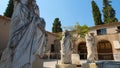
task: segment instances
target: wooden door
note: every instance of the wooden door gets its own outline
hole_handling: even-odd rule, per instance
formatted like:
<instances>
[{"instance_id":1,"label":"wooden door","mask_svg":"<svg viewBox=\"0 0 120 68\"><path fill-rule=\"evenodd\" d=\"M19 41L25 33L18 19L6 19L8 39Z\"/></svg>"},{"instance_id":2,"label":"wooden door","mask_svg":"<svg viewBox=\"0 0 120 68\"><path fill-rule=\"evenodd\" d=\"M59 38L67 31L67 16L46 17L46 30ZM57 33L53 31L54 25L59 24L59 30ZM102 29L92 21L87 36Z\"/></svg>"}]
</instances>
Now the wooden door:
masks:
<instances>
[{"instance_id":1,"label":"wooden door","mask_svg":"<svg viewBox=\"0 0 120 68\"><path fill-rule=\"evenodd\" d=\"M98 55L98 59L101 60L113 60L113 56L112 47L111 43L109 41L103 40L104 41L100 41L97 45Z\"/></svg>"},{"instance_id":2,"label":"wooden door","mask_svg":"<svg viewBox=\"0 0 120 68\"><path fill-rule=\"evenodd\" d=\"M78 52L80 56L80 59L87 59L87 51L86 44L87 43L83 42L79 44L78 48Z\"/></svg>"}]
</instances>

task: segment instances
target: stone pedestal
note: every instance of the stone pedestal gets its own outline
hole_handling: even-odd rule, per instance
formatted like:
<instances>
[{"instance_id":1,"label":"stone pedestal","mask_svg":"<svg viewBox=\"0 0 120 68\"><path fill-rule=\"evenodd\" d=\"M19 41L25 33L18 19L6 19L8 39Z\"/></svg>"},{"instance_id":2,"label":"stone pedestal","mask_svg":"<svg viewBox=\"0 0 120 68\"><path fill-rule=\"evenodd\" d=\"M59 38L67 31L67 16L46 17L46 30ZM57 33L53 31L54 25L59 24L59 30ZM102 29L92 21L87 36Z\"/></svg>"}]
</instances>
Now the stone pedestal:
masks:
<instances>
[{"instance_id":1,"label":"stone pedestal","mask_svg":"<svg viewBox=\"0 0 120 68\"><path fill-rule=\"evenodd\" d=\"M82 66L82 68L98 68L96 64L97 63L83 63Z\"/></svg>"},{"instance_id":2,"label":"stone pedestal","mask_svg":"<svg viewBox=\"0 0 120 68\"><path fill-rule=\"evenodd\" d=\"M80 57L79 54L72 54L71 59L72 60L72 64L79 65L81 65L80 61Z\"/></svg>"},{"instance_id":3,"label":"stone pedestal","mask_svg":"<svg viewBox=\"0 0 120 68\"><path fill-rule=\"evenodd\" d=\"M114 57L115 62L116 61L120 61L120 53L114 53L113 55Z\"/></svg>"},{"instance_id":4,"label":"stone pedestal","mask_svg":"<svg viewBox=\"0 0 120 68\"><path fill-rule=\"evenodd\" d=\"M36 58L32 65L32 68L43 68L43 60L38 57L36 57Z\"/></svg>"},{"instance_id":5,"label":"stone pedestal","mask_svg":"<svg viewBox=\"0 0 120 68\"><path fill-rule=\"evenodd\" d=\"M76 68L76 65L72 64L56 64L56 68Z\"/></svg>"}]
</instances>

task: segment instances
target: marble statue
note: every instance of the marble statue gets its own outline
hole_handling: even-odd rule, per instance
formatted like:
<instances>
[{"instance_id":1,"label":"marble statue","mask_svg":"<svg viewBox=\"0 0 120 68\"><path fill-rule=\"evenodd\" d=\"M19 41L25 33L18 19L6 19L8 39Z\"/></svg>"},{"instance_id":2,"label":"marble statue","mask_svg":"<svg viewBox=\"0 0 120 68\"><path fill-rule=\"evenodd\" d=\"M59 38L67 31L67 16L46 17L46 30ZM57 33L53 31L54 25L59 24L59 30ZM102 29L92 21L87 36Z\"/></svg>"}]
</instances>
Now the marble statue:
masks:
<instances>
[{"instance_id":1,"label":"marble statue","mask_svg":"<svg viewBox=\"0 0 120 68\"><path fill-rule=\"evenodd\" d=\"M42 54L44 50L42 49L45 49L46 41L46 37L45 33L46 35L45 28L45 23L43 23L41 22L41 18L39 16L39 9L37 5L35 0L13 0L14 4L14 10L11 20L11 24L9 40L7 48L5 50L2 55L0 62L0 68L31 68L32 66L32 62L34 61L35 57L36 53L37 54L41 55Z\"/></svg>"},{"instance_id":2,"label":"marble statue","mask_svg":"<svg viewBox=\"0 0 120 68\"><path fill-rule=\"evenodd\" d=\"M87 51L87 63L94 63L95 61L95 53L94 44L95 40L94 42L94 36L91 34L86 34L85 39L86 37L86 41Z\"/></svg>"},{"instance_id":3,"label":"marble statue","mask_svg":"<svg viewBox=\"0 0 120 68\"><path fill-rule=\"evenodd\" d=\"M72 45L72 41L71 41L69 32L66 30L62 33L61 47L61 64L71 64L71 59Z\"/></svg>"}]
</instances>

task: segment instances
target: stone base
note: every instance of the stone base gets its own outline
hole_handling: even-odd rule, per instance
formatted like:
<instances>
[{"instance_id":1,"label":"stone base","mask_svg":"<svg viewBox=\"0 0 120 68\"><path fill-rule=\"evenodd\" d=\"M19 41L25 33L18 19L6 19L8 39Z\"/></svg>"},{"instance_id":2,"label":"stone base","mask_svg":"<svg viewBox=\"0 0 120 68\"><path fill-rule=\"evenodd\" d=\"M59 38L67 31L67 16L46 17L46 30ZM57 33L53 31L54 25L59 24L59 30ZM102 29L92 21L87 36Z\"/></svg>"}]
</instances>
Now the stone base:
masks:
<instances>
[{"instance_id":1,"label":"stone base","mask_svg":"<svg viewBox=\"0 0 120 68\"><path fill-rule=\"evenodd\" d=\"M43 60L38 57L36 57L36 58L32 65L32 68L43 68Z\"/></svg>"},{"instance_id":2,"label":"stone base","mask_svg":"<svg viewBox=\"0 0 120 68\"><path fill-rule=\"evenodd\" d=\"M56 64L56 68L76 68L76 65L72 64Z\"/></svg>"},{"instance_id":3,"label":"stone base","mask_svg":"<svg viewBox=\"0 0 120 68\"><path fill-rule=\"evenodd\" d=\"M98 68L96 64L97 63L83 63L82 66L82 68Z\"/></svg>"},{"instance_id":4,"label":"stone base","mask_svg":"<svg viewBox=\"0 0 120 68\"><path fill-rule=\"evenodd\" d=\"M72 64L79 65L77 66L81 65L80 58L79 54L72 54L71 58L72 62Z\"/></svg>"}]
</instances>

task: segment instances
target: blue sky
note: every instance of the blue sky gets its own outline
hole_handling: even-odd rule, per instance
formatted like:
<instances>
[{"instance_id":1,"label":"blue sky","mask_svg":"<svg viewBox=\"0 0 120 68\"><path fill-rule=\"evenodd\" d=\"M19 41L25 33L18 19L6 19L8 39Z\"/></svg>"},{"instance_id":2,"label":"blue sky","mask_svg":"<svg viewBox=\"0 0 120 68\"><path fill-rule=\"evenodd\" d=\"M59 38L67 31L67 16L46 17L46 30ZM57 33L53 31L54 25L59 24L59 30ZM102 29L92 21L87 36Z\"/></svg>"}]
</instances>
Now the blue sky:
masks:
<instances>
[{"instance_id":1,"label":"blue sky","mask_svg":"<svg viewBox=\"0 0 120 68\"><path fill-rule=\"evenodd\" d=\"M74 26L78 21L80 25L84 25L85 24L89 26L94 26L94 24L92 14L91 1L93 0L36 0L38 5L39 5L40 11L40 16L44 18L46 22L46 30L51 32L52 30L53 22L56 17L60 19L62 25L62 29L64 27L70 26ZM112 5L113 7L116 11L116 16L120 22L120 8L119 6L120 0L112 0ZM4 15L3 14L7 6L8 2L8 0L0 0L0 15ZM95 0L99 7L101 11L102 14L102 0Z\"/></svg>"}]
</instances>

